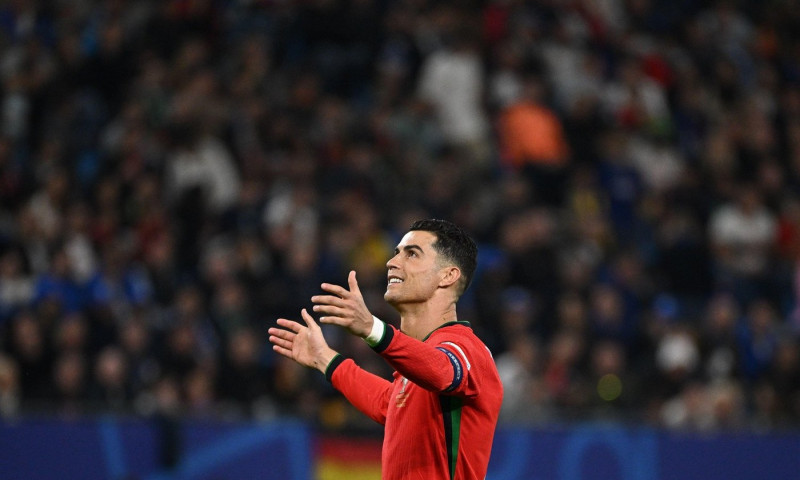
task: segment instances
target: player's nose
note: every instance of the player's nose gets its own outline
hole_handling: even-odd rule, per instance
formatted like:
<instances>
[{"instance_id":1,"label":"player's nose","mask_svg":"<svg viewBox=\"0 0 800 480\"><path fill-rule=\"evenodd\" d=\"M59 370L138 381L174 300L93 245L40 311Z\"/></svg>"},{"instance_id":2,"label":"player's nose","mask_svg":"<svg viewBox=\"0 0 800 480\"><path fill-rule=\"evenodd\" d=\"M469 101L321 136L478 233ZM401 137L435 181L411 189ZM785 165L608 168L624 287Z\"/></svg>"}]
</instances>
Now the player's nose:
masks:
<instances>
[{"instance_id":1,"label":"player's nose","mask_svg":"<svg viewBox=\"0 0 800 480\"><path fill-rule=\"evenodd\" d=\"M391 270L399 267L398 262L399 264L398 260L399 254L396 254L387 261L386 264L387 269Z\"/></svg>"}]
</instances>

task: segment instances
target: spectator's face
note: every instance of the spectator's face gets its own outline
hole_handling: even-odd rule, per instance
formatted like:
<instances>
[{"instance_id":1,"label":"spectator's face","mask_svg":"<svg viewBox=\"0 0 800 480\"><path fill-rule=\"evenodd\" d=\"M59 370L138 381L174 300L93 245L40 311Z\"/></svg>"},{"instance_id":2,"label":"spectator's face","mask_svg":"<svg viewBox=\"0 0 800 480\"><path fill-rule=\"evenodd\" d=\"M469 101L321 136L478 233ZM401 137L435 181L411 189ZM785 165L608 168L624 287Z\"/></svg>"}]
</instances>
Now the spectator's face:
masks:
<instances>
[{"instance_id":1,"label":"spectator's face","mask_svg":"<svg viewBox=\"0 0 800 480\"><path fill-rule=\"evenodd\" d=\"M96 372L97 379L102 386L113 387L118 387L123 385L126 379L127 369L125 358L120 350L115 347L108 347L99 354L97 359Z\"/></svg>"},{"instance_id":2,"label":"spectator's face","mask_svg":"<svg viewBox=\"0 0 800 480\"><path fill-rule=\"evenodd\" d=\"M11 279L18 276L22 269L22 263L19 255L13 252L10 252L0 257L0 277Z\"/></svg>"},{"instance_id":3,"label":"spectator's face","mask_svg":"<svg viewBox=\"0 0 800 480\"><path fill-rule=\"evenodd\" d=\"M62 175L57 175L55 174L47 180L46 188L49 198L55 203L60 203L68 191L69 185L66 177Z\"/></svg>"},{"instance_id":4,"label":"spectator's face","mask_svg":"<svg viewBox=\"0 0 800 480\"><path fill-rule=\"evenodd\" d=\"M229 351L229 355L233 363L238 366L246 366L255 364L258 359L258 345L257 340L251 332L246 330L240 330L230 339L228 347Z\"/></svg>"},{"instance_id":5,"label":"spectator's face","mask_svg":"<svg viewBox=\"0 0 800 480\"><path fill-rule=\"evenodd\" d=\"M68 276L70 272L70 262L69 258L64 251L59 251L54 254L51 264L51 267L54 275L64 278Z\"/></svg>"},{"instance_id":6,"label":"spectator's face","mask_svg":"<svg viewBox=\"0 0 800 480\"><path fill-rule=\"evenodd\" d=\"M86 342L88 333L87 329L88 327L84 318L77 314L73 314L65 318L57 327L57 339L59 347L63 350L77 351L82 349Z\"/></svg>"},{"instance_id":7,"label":"spectator's face","mask_svg":"<svg viewBox=\"0 0 800 480\"><path fill-rule=\"evenodd\" d=\"M384 295L385 300L392 305L397 305L407 303L422 303L430 299L438 288L441 279L439 274L440 270L439 256L432 246L438 238L433 234L425 231L411 231L406 234L396 248L394 256L387 262L388 274L388 282L386 291Z\"/></svg>"},{"instance_id":8,"label":"spectator's face","mask_svg":"<svg viewBox=\"0 0 800 480\"><path fill-rule=\"evenodd\" d=\"M716 334L732 332L735 328L737 318L739 314L738 309L733 299L726 297L717 297L710 302L707 315L709 327L712 333Z\"/></svg>"},{"instance_id":9,"label":"spectator's face","mask_svg":"<svg viewBox=\"0 0 800 480\"><path fill-rule=\"evenodd\" d=\"M38 323L32 318L28 316L22 316L13 324L13 340L15 347L19 350L21 354L27 357L38 357L42 352L43 342L42 333Z\"/></svg>"},{"instance_id":10,"label":"spectator's face","mask_svg":"<svg viewBox=\"0 0 800 480\"><path fill-rule=\"evenodd\" d=\"M0 392L6 392L15 393L19 388L19 376L16 363L11 359L0 356Z\"/></svg>"},{"instance_id":11,"label":"spectator's face","mask_svg":"<svg viewBox=\"0 0 800 480\"><path fill-rule=\"evenodd\" d=\"M123 328L121 336L121 343L125 350L131 353L136 353L143 352L147 347L149 336L147 329L141 322L130 322Z\"/></svg>"},{"instance_id":12,"label":"spectator's face","mask_svg":"<svg viewBox=\"0 0 800 480\"><path fill-rule=\"evenodd\" d=\"M622 320L623 310L622 300L619 293L613 287L600 285L596 287L592 295L592 308L596 316L608 322L618 322Z\"/></svg>"},{"instance_id":13,"label":"spectator's face","mask_svg":"<svg viewBox=\"0 0 800 480\"><path fill-rule=\"evenodd\" d=\"M596 345L592 352L592 365L594 372L598 375L603 375L611 373L620 373L624 369L625 357L621 345L613 342L604 342Z\"/></svg>"},{"instance_id":14,"label":"spectator's face","mask_svg":"<svg viewBox=\"0 0 800 480\"><path fill-rule=\"evenodd\" d=\"M71 353L63 356L58 360L54 369L54 382L59 392L64 395L73 395L78 394L83 387L84 375L84 363L83 358L79 354Z\"/></svg>"},{"instance_id":15,"label":"spectator's face","mask_svg":"<svg viewBox=\"0 0 800 480\"><path fill-rule=\"evenodd\" d=\"M585 324L586 309L582 299L576 295L566 295L559 300L558 307L558 312L559 324L563 327L578 330L583 329Z\"/></svg>"},{"instance_id":16,"label":"spectator's face","mask_svg":"<svg viewBox=\"0 0 800 480\"><path fill-rule=\"evenodd\" d=\"M798 370L798 359L800 359L800 352L797 345L793 342L783 342L778 345L775 355L774 369L779 372L793 372Z\"/></svg>"},{"instance_id":17,"label":"spectator's face","mask_svg":"<svg viewBox=\"0 0 800 480\"><path fill-rule=\"evenodd\" d=\"M745 212L750 213L755 211L759 208L760 204L760 199L758 191L754 188L749 187L743 189L739 197L740 208Z\"/></svg>"}]
</instances>

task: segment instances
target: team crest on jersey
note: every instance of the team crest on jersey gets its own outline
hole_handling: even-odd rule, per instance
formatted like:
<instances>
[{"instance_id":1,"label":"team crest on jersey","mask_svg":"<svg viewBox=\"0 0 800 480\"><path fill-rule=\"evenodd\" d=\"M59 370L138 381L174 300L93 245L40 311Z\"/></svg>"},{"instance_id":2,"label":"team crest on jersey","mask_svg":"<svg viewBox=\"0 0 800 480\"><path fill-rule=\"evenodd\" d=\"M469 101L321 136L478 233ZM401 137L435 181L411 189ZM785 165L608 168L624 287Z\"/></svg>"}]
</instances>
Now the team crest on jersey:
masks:
<instances>
[{"instance_id":1,"label":"team crest on jersey","mask_svg":"<svg viewBox=\"0 0 800 480\"><path fill-rule=\"evenodd\" d=\"M407 401L409 394L406 389L408 383L408 379L402 377L402 386L400 392L396 396L396 408L402 408L406 406Z\"/></svg>"}]
</instances>

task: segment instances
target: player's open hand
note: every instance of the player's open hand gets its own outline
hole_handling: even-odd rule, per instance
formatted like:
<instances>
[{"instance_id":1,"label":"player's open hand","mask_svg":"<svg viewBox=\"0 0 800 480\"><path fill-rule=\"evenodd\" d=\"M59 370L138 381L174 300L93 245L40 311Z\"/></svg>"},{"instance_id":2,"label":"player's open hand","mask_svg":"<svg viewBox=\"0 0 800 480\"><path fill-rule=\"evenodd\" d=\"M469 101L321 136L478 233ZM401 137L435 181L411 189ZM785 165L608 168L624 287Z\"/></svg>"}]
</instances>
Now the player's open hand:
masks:
<instances>
[{"instance_id":1,"label":"player's open hand","mask_svg":"<svg viewBox=\"0 0 800 480\"><path fill-rule=\"evenodd\" d=\"M373 321L372 315L366 306L357 282L355 271L350 271L348 278L349 290L341 286L327 283L322 283L321 288L331 295L315 295L310 300L315 304L313 308L314 312L321 314L320 323L337 325L346 328L350 333L362 337L367 337L371 332Z\"/></svg>"},{"instance_id":2,"label":"player's open hand","mask_svg":"<svg viewBox=\"0 0 800 480\"><path fill-rule=\"evenodd\" d=\"M305 366L318 369L324 373L327 366L337 353L329 347L318 324L314 320L307 310L303 308L301 315L306 325L306 327L295 321L281 318L276 321L281 328L272 327L268 330L269 340L273 345L274 351Z\"/></svg>"}]
</instances>

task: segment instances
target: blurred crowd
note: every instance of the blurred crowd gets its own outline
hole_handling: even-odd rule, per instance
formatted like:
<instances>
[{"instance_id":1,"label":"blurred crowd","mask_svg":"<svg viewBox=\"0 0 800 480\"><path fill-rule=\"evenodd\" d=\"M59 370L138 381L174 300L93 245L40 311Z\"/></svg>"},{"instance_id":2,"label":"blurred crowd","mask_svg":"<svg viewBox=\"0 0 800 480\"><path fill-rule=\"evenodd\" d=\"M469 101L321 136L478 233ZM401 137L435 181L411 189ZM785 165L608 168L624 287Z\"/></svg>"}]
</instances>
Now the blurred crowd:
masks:
<instances>
[{"instance_id":1,"label":"blurred crowd","mask_svg":"<svg viewBox=\"0 0 800 480\"><path fill-rule=\"evenodd\" d=\"M323 281L343 284L353 268L373 314L396 323L396 315L383 301L386 260L413 219L433 217L452 219L472 232L480 244L479 270L458 308L492 350L505 386L504 422L535 424L596 419L626 421L683 429L800 427L800 12L795 1L720 0L4 0L0 7L0 417L48 412L69 416L96 413L266 419L293 414L332 429L369 427L317 374L273 354L265 333L278 317L297 319ZM330 329L330 343L375 373L388 374L388 367L359 340Z\"/></svg>"}]
</instances>

